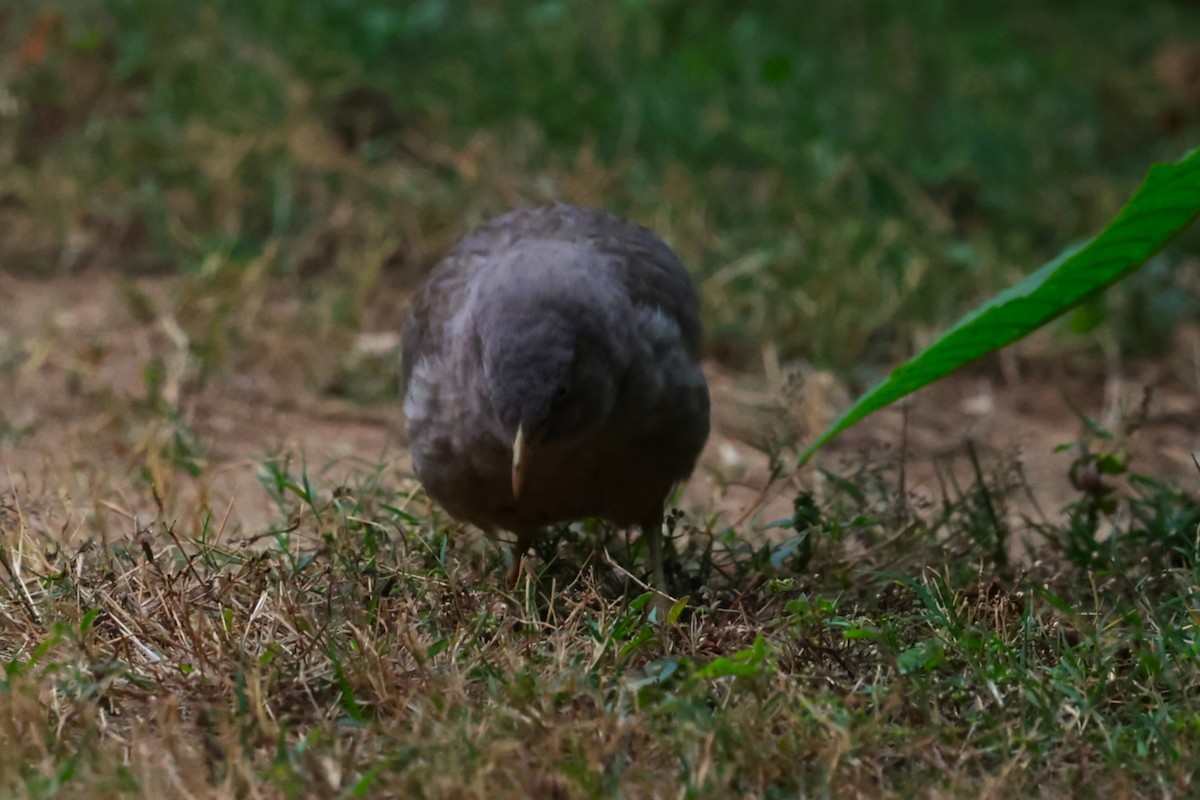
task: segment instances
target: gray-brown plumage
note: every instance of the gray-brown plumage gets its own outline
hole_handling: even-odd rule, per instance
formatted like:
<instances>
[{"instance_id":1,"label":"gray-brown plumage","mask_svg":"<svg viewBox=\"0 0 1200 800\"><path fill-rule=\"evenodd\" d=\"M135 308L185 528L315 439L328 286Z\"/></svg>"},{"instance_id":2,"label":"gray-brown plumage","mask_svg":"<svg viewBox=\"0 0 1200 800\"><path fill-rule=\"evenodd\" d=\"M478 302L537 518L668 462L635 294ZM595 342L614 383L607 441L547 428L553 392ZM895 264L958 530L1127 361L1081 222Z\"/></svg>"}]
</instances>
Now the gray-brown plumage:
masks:
<instances>
[{"instance_id":1,"label":"gray-brown plumage","mask_svg":"<svg viewBox=\"0 0 1200 800\"><path fill-rule=\"evenodd\" d=\"M549 524L595 516L622 526L639 525L647 539L657 587L664 590L660 537L664 501L674 484L690 475L709 432L709 394L699 363L701 340L697 295L688 273L673 253L653 232L605 212L565 205L513 211L482 225L458 244L433 271L412 302L403 329L402 370L408 435L415 469L428 494L453 515L490 532L502 527L516 536L512 581L518 576L522 557L540 530Z\"/></svg>"}]
</instances>

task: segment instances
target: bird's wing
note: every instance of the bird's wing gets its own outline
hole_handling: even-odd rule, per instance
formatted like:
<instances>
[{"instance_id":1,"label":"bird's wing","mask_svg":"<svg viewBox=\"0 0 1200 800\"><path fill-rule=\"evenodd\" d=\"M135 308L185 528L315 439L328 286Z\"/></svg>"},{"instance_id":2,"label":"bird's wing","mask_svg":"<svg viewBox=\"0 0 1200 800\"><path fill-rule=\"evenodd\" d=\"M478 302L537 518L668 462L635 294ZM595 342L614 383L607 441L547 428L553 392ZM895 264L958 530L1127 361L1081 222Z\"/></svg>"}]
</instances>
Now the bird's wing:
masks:
<instances>
[{"instance_id":1,"label":"bird's wing","mask_svg":"<svg viewBox=\"0 0 1200 800\"><path fill-rule=\"evenodd\" d=\"M423 359L436 357L441 355L446 326L454 312L461 304L474 259L450 254L438 264L411 301L402 327L401 352L401 395L407 395L409 382L415 367Z\"/></svg>"},{"instance_id":2,"label":"bird's wing","mask_svg":"<svg viewBox=\"0 0 1200 800\"><path fill-rule=\"evenodd\" d=\"M617 273L619 279L634 304L660 310L678 325L685 348L693 361L699 362L702 343L699 297L688 271L671 249L654 232L609 213L589 210L588 236L594 249L608 257L606 261Z\"/></svg>"}]
</instances>

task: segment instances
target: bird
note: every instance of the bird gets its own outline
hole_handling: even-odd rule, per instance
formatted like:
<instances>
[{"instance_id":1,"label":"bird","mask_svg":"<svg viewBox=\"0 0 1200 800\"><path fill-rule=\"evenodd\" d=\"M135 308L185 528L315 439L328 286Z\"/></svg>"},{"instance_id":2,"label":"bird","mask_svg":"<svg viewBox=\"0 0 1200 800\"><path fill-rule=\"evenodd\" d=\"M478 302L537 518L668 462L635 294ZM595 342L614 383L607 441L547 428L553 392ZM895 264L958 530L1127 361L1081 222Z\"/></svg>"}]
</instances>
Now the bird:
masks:
<instances>
[{"instance_id":1,"label":"bird","mask_svg":"<svg viewBox=\"0 0 1200 800\"><path fill-rule=\"evenodd\" d=\"M689 273L674 252L652 231L607 211L565 204L515 209L484 223L463 238L427 276L410 303L401 332L401 373L406 431L415 473L426 493L457 520L469 522L494 538L500 528L515 536L509 586L519 583L524 555L549 525L597 517L622 528L639 527L646 542L656 591L666 593L661 539L664 505L672 489L691 474L710 431L710 396L701 363L700 299Z\"/></svg>"}]
</instances>

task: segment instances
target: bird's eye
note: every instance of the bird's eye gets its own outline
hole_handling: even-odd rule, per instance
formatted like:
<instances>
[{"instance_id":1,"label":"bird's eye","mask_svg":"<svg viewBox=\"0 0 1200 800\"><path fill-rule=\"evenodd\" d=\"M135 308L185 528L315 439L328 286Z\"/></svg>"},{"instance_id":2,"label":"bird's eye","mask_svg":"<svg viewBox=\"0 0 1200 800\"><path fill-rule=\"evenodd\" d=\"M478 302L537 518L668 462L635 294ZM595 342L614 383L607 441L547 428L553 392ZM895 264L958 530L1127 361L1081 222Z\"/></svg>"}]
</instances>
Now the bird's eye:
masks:
<instances>
[{"instance_id":1,"label":"bird's eye","mask_svg":"<svg viewBox=\"0 0 1200 800\"><path fill-rule=\"evenodd\" d=\"M571 390L569 383L564 383L559 386L556 391L554 397L555 401L562 401L569 397Z\"/></svg>"}]
</instances>

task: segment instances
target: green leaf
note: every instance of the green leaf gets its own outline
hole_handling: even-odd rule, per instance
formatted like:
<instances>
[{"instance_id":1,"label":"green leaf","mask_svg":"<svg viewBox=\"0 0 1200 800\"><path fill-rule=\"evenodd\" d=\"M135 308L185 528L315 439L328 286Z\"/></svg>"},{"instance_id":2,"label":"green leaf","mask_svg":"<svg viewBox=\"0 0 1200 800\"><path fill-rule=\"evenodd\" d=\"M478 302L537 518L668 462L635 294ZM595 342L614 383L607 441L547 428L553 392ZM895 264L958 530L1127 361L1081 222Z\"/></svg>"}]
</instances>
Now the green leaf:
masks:
<instances>
[{"instance_id":1,"label":"green leaf","mask_svg":"<svg viewBox=\"0 0 1200 800\"><path fill-rule=\"evenodd\" d=\"M762 63L761 71L764 82L770 86L778 86L786 82L793 72L792 60L788 56L777 55L766 58Z\"/></svg>"},{"instance_id":2,"label":"green leaf","mask_svg":"<svg viewBox=\"0 0 1200 800\"><path fill-rule=\"evenodd\" d=\"M98 608L90 608L83 616L80 623L80 635L86 635L97 617L102 611Z\"/></svg>"},{"instance_id":3,"label":"green leaf","mask_svg":"<svg viewBox=\"0 0 1200 800\"><path fill-rule=\"evenodd\" d=\"M1126 472L1127 468L1120 456L1110 453L1104 453L1097 456L1096 461L1097 467L1101 473L1109 475L1120 475Z\"/></svg>"},{"instance_id":4,"label":"green leaf","mask_svg":"<svg viewBox=\"0 0 1200 800\"><path fill-rule=\"evenodd\" d=\"M1016 341L1133 272L1181 232L1200 214L1200 149L1194 150L1174 164L1155 165L1133 198L1100 234L1081 246L1070 248L1011 288L1005 290L967 314L925 350L894 370L890 377L864 395L803 452L798 463L803 464L826 442L872 413L987 354Z\"/></svg>"},{"instance_id":5,"label":"green leaf","mask_svg":"<svg viewBox=\"0 0 1200 800\"><path fill-rule=\"evenodd\" d=\"M941 643L935 640L931 640L919 644L905 650L898 655L896 661L899 672L904 676L919 671L930 671L943 661L945 657L945 652Z\"/></svg>"},{"instance_id":6,"label":"green leaf","mask_svg":"<svg viewBox=\"0 0 1200 800\"><path fill-rule=\"evenodd\" d=\"M678 621L682 613L687 607L690 597L685 595L675 601L667 615L667 624L674 624Z\"/></svg>"},{"instance_id":7,"label":"green leaf","mask_svg":"<svg viewBox=\"0 0 1200 800\"><path fill-rule=\"evenodd\" d=\"M872 627L862 627L854 626L843 631L843 638L850 640L857 640L861 639L868 640L877 638L879 634L879 629Z\"/></svg>"},{"instance_id":8,"label":"green leaf","mask_svg":"<svg viewBox=\"0 0 1200 800\"><path fill-rule=\"evenodd\" d=\"M767 649L761 634L758 634L750 648L745 649L727 657L719 657L697 670L695 674L695 678L703 680L732 676L743 677L750 677L758 674L765 668L767 660Z\"/></svg>"}]
</instances>

